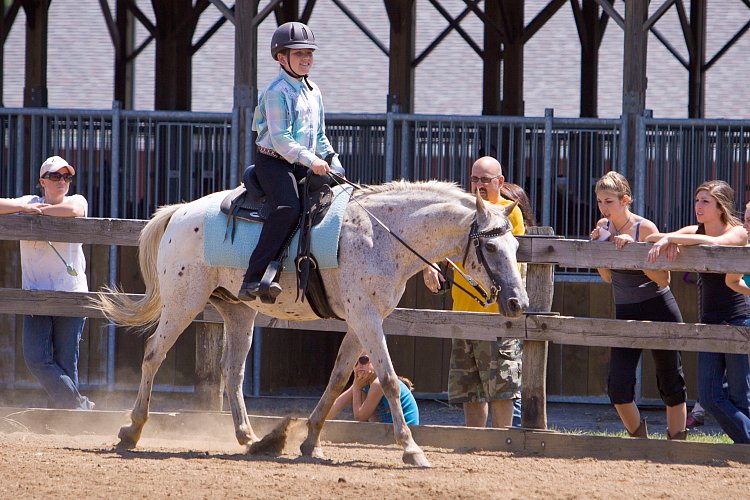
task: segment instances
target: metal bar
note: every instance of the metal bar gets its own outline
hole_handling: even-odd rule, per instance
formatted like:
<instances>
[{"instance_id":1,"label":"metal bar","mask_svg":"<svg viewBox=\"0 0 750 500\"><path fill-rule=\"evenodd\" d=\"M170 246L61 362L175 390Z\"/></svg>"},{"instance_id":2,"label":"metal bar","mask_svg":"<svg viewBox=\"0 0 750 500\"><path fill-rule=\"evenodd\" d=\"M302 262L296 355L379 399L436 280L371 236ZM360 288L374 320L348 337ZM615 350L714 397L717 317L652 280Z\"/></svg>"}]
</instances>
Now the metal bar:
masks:
<instances>
[{"instance_id":1,"label":"metal bar","mask_svg":"<svg viewBox=\"0 0 750 500\"><path fill-rule=\"evenodd\" d=\"M645 120L643 116L636 117L636 135L635 139L636 143L635 152L636 157L634 164L634 179L635 213L640 214L644 214L646 210L645 200L646 186L646 133Z\"/></svg>"},{"instance_id":2,"label":"metal bar","mask_svg":"<svg viewBox=\"0 0 750 500\"><path fill-rule=\"evenodd\" d=\"M231 131L231 141L230 164L230 168L234 173L236 180L237 171L239 168L239 140L240 118L240 106L235 106L232 112ZM232 184L233 188L236 184Z\"/></svg>"},{"instance_id":3,"label":"metal bar","mask_svg":"<svg viewBox=\"0 0 750 500\"><path fill-rule=\"evenodd\" d=\"M551 226L551 192L553 179L552 170L552 138L553 112L552 108L545 108L544 151L542 185L542 226Z\"/></svg>"},{"instance_id":4,"label":"metal bar","mask_svg":"<svg viewBox=\"0 0 750 500\"><path fill-rule=\"evenodd\" d=\"M23 184L24 178L24 148L25 144L24 139L24 117L22 114L18 114L17 118L16 137L16 165L17 173L16 177L15 196L20 197L23 193L27 192L24 188Z\"/></svg>"},{"instance_id":5,"label":"metal bar","mask_svg":"<svg viewBox=\"0 0 750 500\"><path fill-rule=\"evenodd\" d=\"M110 217L115 218L119 218L119 200L120 158L121 147L120 146L120 126L121 122L120 113L120 104L117 100L113 102L112 125L112 149L110 199ZM116 350L116 329L114 324L110 322L107 327L107 367L106 371L107 385L110 391L114 389L116 378L116 366L115 362ZM119 251L118 247L113 245L109 249L109 277L110 287L117 283L117 264Z\"/></svg>"},{"instance_id":6,"label":"metal bar","mask_svg":"<svg viewBox=\"0 0 750 500\"><path fill-rule=\"evenodd\" d=\"M384 148L385 146L385 180L388 181L393 179L394 173L394 159L395 155L394 151L395 145L395 113L389 112L386 116L386 134Z\"/></svg>"}]
</instances>

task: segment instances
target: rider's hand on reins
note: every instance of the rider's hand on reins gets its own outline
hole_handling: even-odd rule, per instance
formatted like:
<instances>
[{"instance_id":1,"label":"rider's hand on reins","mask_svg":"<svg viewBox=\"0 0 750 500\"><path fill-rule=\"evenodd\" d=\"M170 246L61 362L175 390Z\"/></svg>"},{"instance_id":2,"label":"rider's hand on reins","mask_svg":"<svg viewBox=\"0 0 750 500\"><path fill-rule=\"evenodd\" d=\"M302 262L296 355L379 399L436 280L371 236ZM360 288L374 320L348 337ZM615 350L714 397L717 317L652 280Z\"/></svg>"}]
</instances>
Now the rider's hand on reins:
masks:
<instances>
[{"instance_id":1,"label":"rider's hand on reins","mask_svg":"<svg viewBox=\"0 0 750 500\"><path fill-rule=\"evenodd\" d=\"M330 167L328 163L324 160L320 159L316 159L309 168L317 175L324 175L330 171Z\"/></svg>"}]
</instances>

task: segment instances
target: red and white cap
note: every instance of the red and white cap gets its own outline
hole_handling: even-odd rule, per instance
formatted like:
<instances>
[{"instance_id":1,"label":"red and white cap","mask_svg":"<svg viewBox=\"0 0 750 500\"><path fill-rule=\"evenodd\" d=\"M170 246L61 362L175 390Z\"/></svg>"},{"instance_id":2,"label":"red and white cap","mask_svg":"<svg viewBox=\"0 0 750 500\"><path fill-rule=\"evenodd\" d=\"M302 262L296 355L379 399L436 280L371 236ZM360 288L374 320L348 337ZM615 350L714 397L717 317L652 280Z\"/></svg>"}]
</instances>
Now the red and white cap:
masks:
<instances>
[{"instance_id":1,"label":"red and white cap","mask_svg":"<svg viewBox=\"0 0 750 500\"><path fill-rule=\"evenodd\" d=\"M71 174L75 175L75 168L60 156L51 156L45 160L41 166L40 171L40 178L49 173L53 173L58 171L63 168L68 168Z\"/></svg>"}]
</instances>

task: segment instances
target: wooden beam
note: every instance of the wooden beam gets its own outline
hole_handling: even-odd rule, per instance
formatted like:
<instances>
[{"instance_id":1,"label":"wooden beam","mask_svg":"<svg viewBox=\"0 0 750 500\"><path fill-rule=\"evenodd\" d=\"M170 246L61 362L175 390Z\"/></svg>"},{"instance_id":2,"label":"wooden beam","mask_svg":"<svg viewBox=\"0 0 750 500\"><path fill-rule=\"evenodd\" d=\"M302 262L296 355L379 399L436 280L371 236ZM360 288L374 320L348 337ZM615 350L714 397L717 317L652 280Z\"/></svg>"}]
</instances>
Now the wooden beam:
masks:
<instances>
[{"instance_id":1,"label":"wooden beam","mask_svg":"<svg viewBox=\"0 0 750 500\"><path fill-rule=\"evenodd\" d=\"M647 80L647 49L648 31L644 30L644 24L647 18L649 0L630 0L625 3L625 23L624 44L622 114L626 121L627 126L626 141L623 147L626 153L626 165L620 165L619 171L632 180L635 172L636 140L636 123L637 117L643 115L645 108Z\"/></svg>"},{"instance_id":2,"label":"wooden beam","mask_svg":"<svg viewBox=\"0 0 750 500\"><path fill-rule=\"evenodd\" d=\"M23 6L26 17L25 81L23 107L48 107L47 68L48 44L47 38L48 32L48 18L49 0L25 0Z\"/></svg>"},{"instance_id":3,"label":"wooden beam","mask_svg":"<svg viewBox=\"0 0 750 500\"><path fill-rule=\"evenodd\" d=\"M548 342L542 341L524 340L523 347L522 380L522 408L521 422L523 428L547 429L546 394L546 387L548 351ZM554 289L554 273L553 266L548 264L527 264L526 288L529 298L529 311L547 312L551 311ZM528 227L528 234L553 235L552 227Z\"/></svg>"},{"instance_id":4,"label":"wooden beam","mask_svg":"<svg viewBox=\"0 0 750 500\"><path fill-rule=\"evenodd\" d=\"M485 6L485 14L492 23L484 21L483 25L484 31L484 38L482 84L483 91L482 98L482 115L500 115L502 110L501 68L504 38L498 30L494 29L492 25L502 23L501 10L499 6L499 0L488 0ZM484 154L490 154L488 150Z\"/></svg>"},{"instance_id":5,"label":"wooden beam","mask_svg":"<svg viewBox=\"0 0 750 500\"><path fill-rule=\"evenodd\" d=\"M661 257L654 263L650 263L645 260L652 243L632 243L619 250L611 243L593 242L586 240L560 239L547 239L519 237L521 243L518 254L518 261L540 263L549 262L563 267L633 269L652 269L693 272L736 273L750 273L750 252L747 247L708 245L684 246L680 248L680 254L675 261L668 261L665 257Z\"/></svg>"},{"instance_id":6,"label":"wooden beam","mask_svg":"<svg viewBox=\"0 0 750 500\"><path fill-rule=\"evenodd\" d=\"M462 312L422 309L397 309L384 320L384 330L390 335L411 336L433 338L453 338L483 340L495 340L499 337L555 342L562 344L619 347L636 347L648 349L666 349L692 351L750 353L750 332L747 328L728 325L713 325L584 318L533 314L512 320L496 314ZM37 314L41 311L50 316L86 316L92 318L104 317L101 312L93 308L91 300L96 293L37 291L0 288L0 314ZM261 327L339 332L347 331L345 322L334 320L295 321L273 319L259 314L255 325ZM198 317L198 321L219 323L223 320L212 306L208 305ZM134 300L142 296L129 294Z\"/></svg>"},{"instance_id":7,"label":"wooden beam","mask_svg":"<svg viewBox=\"0 0 750 500\"><path fill-rule=\"evenodd\" d=\"M651 243L632 243L619 250L611 244L583 240L528 236L519 236L518 261L541 264L548 263L564 267L636 269L652 269L693 272L738 273L750 273L750 253L746 247L700 245L682 247L679 257L673 262L661 257L656 263L645 262ZM89 244L128 246L137 246L140 232L148 221L142 220L98 218L68 218L13 214L0 216L0 240L28 240L70 242Z\"/></svg>"},{"instance_id":8,"label":"wooden beam","mask_svg":"<svg viewBox=\"0 0 750 500\"><path fill-rule=\"evenodd\" d=\"M503 25L507 25L506 37L504 37L503 58L501 115L524 116L524 110L524 0L492 0L499 2L504 20ZM512 168L505 159L501 160L508 168Z\"/></svg>"},{"instance_id":9,"label":"wooden beam","mask_svg":"<svg viewBox=\"0 0 750 500\"><path fill-rule=\"evenodd\" d=\"M414 109L413 99L414 95L414 75L413 64L415 49L416 0L384 0L390 23L389 72L389 88L388 111L392 111L392 106L396 105L399 113L412 113Z\"/></svg>"},{"instance_id":10,"label":"wooden beam","mask_svg":"<svg viewBox=\"0 0 750 500\"><path fill-rule=\"evenodd\" d=\"M689 51L688 112L688 118L705 118L706 72L705 60L706 56L706 46L707 0L691 0L689 30L685 36L686 40L690 40L688 46L693 49ZM681 0L678 5L678 10L682 11L684 17L684 11Z\"/></svg>"},{"instance_id":11,"label":"wooden beam","mask_svg":"<svg viewBox=\"0 0 750 500\"><path fill-rule=\"evenodd\" d=\"M74 218L33 216L12 214L0 216L0 240L29 240L67 242L77 242L87 244L97 244L127 246L137 246L140 232L148 221L141 220L87 218Z\"/></svg>"},{"instance_id":12,"label":"wooden beam","mask_svg":"<svg viewBox=\"0 0 750 500\"><path fill-rule=\"evenodd\" d=\"M580 458L598 458L608 460L652 460L673 464L700 464L732 461L744 464L750 463L750 457L745 446L729 444L691 441L681 442L581 435L513 428L470 428L454 426L421 425L410 426L414 439L422 446L444 449L469 449L515 453L525 456ZM35 433L48 433L50 428L61 428L74 435L93 434L115 436L123 422L123 411L105 411L83 412L71 410L0 408L0 418L8 419ZM150 412L148 424L144 428L143 438L157 437L161 439L181 441L187 436L229 442L234 433L231 413L225 412ZM334 443L361 443L373 445L394 446L393 424L332 420L326 422L321 435L323 441ZM248 420L258 435L267 435L286 417L251 415ZM294 429L306 428L307 419L297 418L291 423Z\"/></svg>"}]
</instances>

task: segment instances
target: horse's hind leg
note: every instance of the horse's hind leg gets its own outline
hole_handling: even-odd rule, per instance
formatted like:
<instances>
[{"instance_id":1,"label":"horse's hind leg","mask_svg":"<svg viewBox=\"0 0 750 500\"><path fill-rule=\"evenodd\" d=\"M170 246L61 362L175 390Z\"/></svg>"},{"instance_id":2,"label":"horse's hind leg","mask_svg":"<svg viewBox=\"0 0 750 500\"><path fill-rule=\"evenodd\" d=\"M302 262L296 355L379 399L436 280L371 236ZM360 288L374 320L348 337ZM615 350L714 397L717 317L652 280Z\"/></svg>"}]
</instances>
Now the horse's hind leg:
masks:
<instances>
[{"instance_id":1,"label":"horse's hind leg","mask_svg":"<svg viewBox=\"0 0 750 500\"><path fill-rule=\"evenodd\" d=\"M259 441L250 424L242 390L246 359L252 342L254 321L257 312L244 304L235 304L222 300L212 298L211 303L217 308L224 320L224 328L226 341L222 356L222 368L234 424L236 437L240 445L245 445Z\"/></svg>"},{"instance_id":2,"label":"horse's hind leg","mask_svg":"<svg viewBox=\"0 0 750 500\"><path fill-rule=\"evenodd\" d=\"M350 376L354 362L360 351L360 344L354 332L350 328L346 334L339 349L333 370L324 393L308 420L308 433L307 437L300 447L301 452L303 456L312 456L323 459L323 453L320 441L320 434L327 416L335 400L342 392L344 387Z\"/></svg>"},{"instance_id":3,"label":"horse's hind leg","mask_svg":"<svg viewBox=\"0 0 750 500\"><path fill-rule=\"evenodd\" d=\"M134 448L139 440L144 426L148 418L150 401L154 378L167 353L198 313L202 311L206 303L208 294L201 300L196 296L189 297L180 297L181 302L173 298L164 303L160 319L156 331L147 339L142 366L142 372L138 395L130 416L131 424L122 427L118 435L120 441L117 446L121 448L130 449Z\"/></svg>"}]
</instances>

